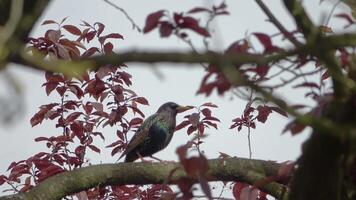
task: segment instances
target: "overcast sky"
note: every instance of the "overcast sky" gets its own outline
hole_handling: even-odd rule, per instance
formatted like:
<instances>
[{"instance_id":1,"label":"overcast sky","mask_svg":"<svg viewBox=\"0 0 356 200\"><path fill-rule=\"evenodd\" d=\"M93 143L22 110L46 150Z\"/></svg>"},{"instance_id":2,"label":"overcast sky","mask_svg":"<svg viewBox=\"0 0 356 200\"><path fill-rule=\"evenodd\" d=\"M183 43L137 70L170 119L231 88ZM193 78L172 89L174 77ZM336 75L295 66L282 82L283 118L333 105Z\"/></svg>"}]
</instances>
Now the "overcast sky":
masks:
<instances>
[{"instance_id":1,"label":"overcast sky","mask_svg":"<svg viewBox=\"0 0 356 200\"><path fill-rule=\"evenodd\" d=\"M212 102L218 105L218 109L213 110L213 114L222 120L218 130L211 129L207 131L208 135L206 142L202 147L206 153L208 158L216 158L221 151L230 155L240 157L248 157L247 130L245 129L239 133L235 130L228 129L231 124L231 120L242 114L246 102L228 93L222 98L214 94L207 98L196 93L204 73L201 67L195 66L163 64L159 65L129 64L129 71L133 76L133 89L138 95L146 97L151 105L141 108L147 116L155 112L160 105L168 101L173 101L183 105L199 105L205 102ZM22 88L25 107L24 113L13 126L0 126L0 133L0 174L4 173L11 162L27 158L40 151L47 151L45 144L37 144L32 140L36 137L53 135L58 133L53 124L46 121L40 125L32 128L29 121L40 105L60 100L57 96L47 97L44 90L41 86L44 81L43 73L18 66L10 65L8 70L15 75ZM117 48L116 52L128 50L156 50L169 49L190 50L186 44L173 37L169 39L161 39L156 31L144 36L132 29L130 22L117 10L100 0L78 0L74 1L64 0L53 2L39 22L48 19L59 20L68 16L67 22L78 25L82 19L90 23L101 22L106 25L107 31L120 33L126 38L122 41L114 41ZM226 0L231 16L221 16L212 26L217 29L214 35L217 39L212 44L215 49L221 51L234 41L243 38L246 33L257 32L276 33L277 31L271 24L265 21L266 17L254 1L238 0ZM300 153L301 143L308 137L307 132L293 137L288 133L281 136L281 131L289 120L273 113L266 124L258 124L257 129L252 131L252 142L253 158L269 160L283 161L296 159ZM212 1L201 1L181 0L177 1L157 0L146 1L138 0L128 0L116 1L112 1L125 9L138 25L143 27L145 18L149 13L162 9L179 12L188 10L194 7L210 5ZM188 138L184 129L176 133L170 145L155 156L169 160L178 160L175 151L177 146L185 143ZM320 23L332 4L325 3L320 7L317 0L314 1L305 1L306 7L311 14L315 23ZM284 9L280 0L267 0L266 3L288 29L294 29L291 19ZM118 158L112 158L108 150L100 154L92 154L92 163L109 163L114 161ZM305 101L302 93L285 89L281 94L286 96L291 102ZM97 140L98 145L107 145L115 139L115 128L105 130L106 143ZM32 36L41 36L46 29L51 28L37 25ZM202 49L201 39L192 33L194 44L198 49ZM332 26L338 28L342 27L337 21L331 20ZM163 75L161 79L153 69L158 70L158 74ZM340 6L343 12L347 11L344 6ZM0 92L5 93L4 89L0 87ZM213 1L217 4L222 1Z\"/></svg>"}]
</instances>

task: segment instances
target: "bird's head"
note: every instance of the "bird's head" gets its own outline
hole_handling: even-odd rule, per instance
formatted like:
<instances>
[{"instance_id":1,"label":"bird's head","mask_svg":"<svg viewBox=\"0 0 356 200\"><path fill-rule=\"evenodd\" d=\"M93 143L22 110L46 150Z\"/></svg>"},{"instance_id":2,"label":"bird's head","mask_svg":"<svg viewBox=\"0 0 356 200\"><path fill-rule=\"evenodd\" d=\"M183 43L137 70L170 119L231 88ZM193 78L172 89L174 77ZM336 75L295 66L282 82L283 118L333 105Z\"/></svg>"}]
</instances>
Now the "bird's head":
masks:
<instances>
[{"instance_id":1,"label":"bird's head","mask_svg":"<svg viewBox=\"0 0 356 200\"><path fill-rule=\"evenodd\" d=\"M191 106L181 106L173 102L168 102L160 106L157 112L158 113L166 112L173 113L175 116L178 113L183 112L192 108Z\"/></svg>"}]
</instances>

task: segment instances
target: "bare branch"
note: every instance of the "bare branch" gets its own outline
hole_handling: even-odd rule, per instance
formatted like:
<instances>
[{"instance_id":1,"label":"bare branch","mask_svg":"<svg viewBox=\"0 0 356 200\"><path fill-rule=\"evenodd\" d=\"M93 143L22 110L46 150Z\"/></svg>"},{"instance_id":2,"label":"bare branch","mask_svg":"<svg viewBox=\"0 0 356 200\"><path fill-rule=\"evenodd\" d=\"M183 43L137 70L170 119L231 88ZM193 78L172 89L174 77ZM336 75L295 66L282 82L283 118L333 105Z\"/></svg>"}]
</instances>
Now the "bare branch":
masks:
<instances>
[{"instance_id":1,"label":"bare branch","mask_svg":"<svg viewBox=\"0 0 356 200\"><path fill-rule=\"evenodd\" d=\"M137 25L134 21L123 8L120 7L108 0L102 0L105 2L116 9L123 13L127 19L131 22L132 26L132 28L137 30L138 32L142 32L141 28Z\"/></svg>"}]
</instances>

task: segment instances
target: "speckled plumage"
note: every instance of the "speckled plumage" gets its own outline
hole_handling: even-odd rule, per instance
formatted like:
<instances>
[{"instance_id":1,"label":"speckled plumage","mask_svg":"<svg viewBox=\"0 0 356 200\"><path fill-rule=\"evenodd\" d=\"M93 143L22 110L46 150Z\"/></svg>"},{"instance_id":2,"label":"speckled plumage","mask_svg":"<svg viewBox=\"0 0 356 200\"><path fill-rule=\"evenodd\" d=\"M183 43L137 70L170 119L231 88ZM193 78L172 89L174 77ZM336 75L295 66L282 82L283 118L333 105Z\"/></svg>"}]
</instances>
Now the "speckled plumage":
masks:
<instances>
[{"instance_id":1,"label":"speckled plumage","mask_svg":"<svg viewBox=\"0 0 356 200\"><path fill-rule=\"evenodd\" d=\"M144 121L131 140L127 148L120 157L119 159L126 155L125 162L132 162L141 157L150 156L155 153L165 148L170 142L172 138L174 131L176 123L176 117L178 110L176 110L180 107L177 103L169 102L164 104L159 108L157 112L149 117Z\"/></svg>"}]
</instances>

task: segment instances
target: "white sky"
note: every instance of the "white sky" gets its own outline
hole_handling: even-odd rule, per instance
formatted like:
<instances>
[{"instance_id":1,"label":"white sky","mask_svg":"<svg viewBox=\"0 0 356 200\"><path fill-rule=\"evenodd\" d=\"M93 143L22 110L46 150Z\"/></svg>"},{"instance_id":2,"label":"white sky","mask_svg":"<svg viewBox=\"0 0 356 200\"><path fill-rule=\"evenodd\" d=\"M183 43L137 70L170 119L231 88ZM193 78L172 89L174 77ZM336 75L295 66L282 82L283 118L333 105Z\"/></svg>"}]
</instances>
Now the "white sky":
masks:
<instances>
[{"instance_id":1,"label":"white sky","mask_svg":"<svg viewBox=\"0 0 356 200\"><path fill-rule=\"evenodd\" d=\"M180 104L199 105L205 102L212 102L220 106L212 112L222 121L218 130L211 129L207 131L209 137L205 138L206 143L201 146L206 153L208 158L216 158L219 152L224 152L230 155L240 157L248 157L247 134L246 129L239 133L235 130L228 129L231 124L231 120L242 114L246 102L237 98L231 99L232 95L228 93L222 98L215 94L207 98L200 95L195 95L204 74L201 67L178 65L173 66L165 64L155 66L164 77L163 81L152 71L153 65L135 64L129 64L129 71L133 76L133 89L137 94L147 98L151 106L142 108L143 112L148 116L156 111L159 105L168 101L174 101ZM0 127L0 174L4 173L11 162L27 158L37 152L47 150L44 144L37 144L33 141L34 137L52 135L58 133L53 124L47 121L32 129L29 120L38 109L40 105L60 100L55 95L49 99L41 86L44 80L43 73L13 65L9 67L9 71L14 74L22 86L25 105L24 115L12 126ZM146 35L142 35L133 30L128 20L118 11L101 0L78 0L74 1L64 0L53 2L40 21L51 19L59 21L68 15L67 23L80 24L82 19L90 23L101 22L106 25L107 32L118 32L124 36L125 40L121 41L115 40L116 52L135 49L140 50L176 49L183 50L190 49L186 44L173 37L168 39L161 39L158 35L158 30ZM246 32L264 32L272 34L277 32L273 25L265 21L266 17L254 1L238 0L226 0L231 16L222 16L216 21L215 26L218 30L215 36L219 37L213 45L219 50L225 48L234 41L243 38ZM300 152L301 144L309 134L304 133L294 137L288 133L281 136L281 131L289 120L282 117L277 114L273 114L266 124L258 124L257 129L252 131L252 140L253 158L259 159L283 161L296 159ZM138 0L128 0L116 1L112 1L125 9L138 25L143 27L146 16L150 13L162 9L179 12L186 11L197 6L209 5L211 1L201 1L181 0L177 1L157 0L146 1ZM176 147L186 142L188 138L184 129L176 133L170 145L155 156L169 160L178 160L175 151ZM265 1L275 14L287 28L292 29L293 25L280 0L270 0ZM319 23L325 14L316 1L305 1L308 10L312 10L312 16L315 22ZM118 159L110 157L110 149L99 154L92 154L92 163L109 163ZM297 91L286 90L281 93L294 102L304 102L305 100L302 94ZM106 129L104 133L106 140L105 145L109 144L116 138L114 129ZM33 36L41 36L47 27L36 26ZM202 47L202 41L192 33L196 47ZM322 4L322 8L330 11L330 4ZM343 27L332 20L333 26ZM99 138L97 145L103 145ZM0 94L5 92L0 86ZM215 1L217 5L222 1Z\"/></svg>"}]
</instances>

